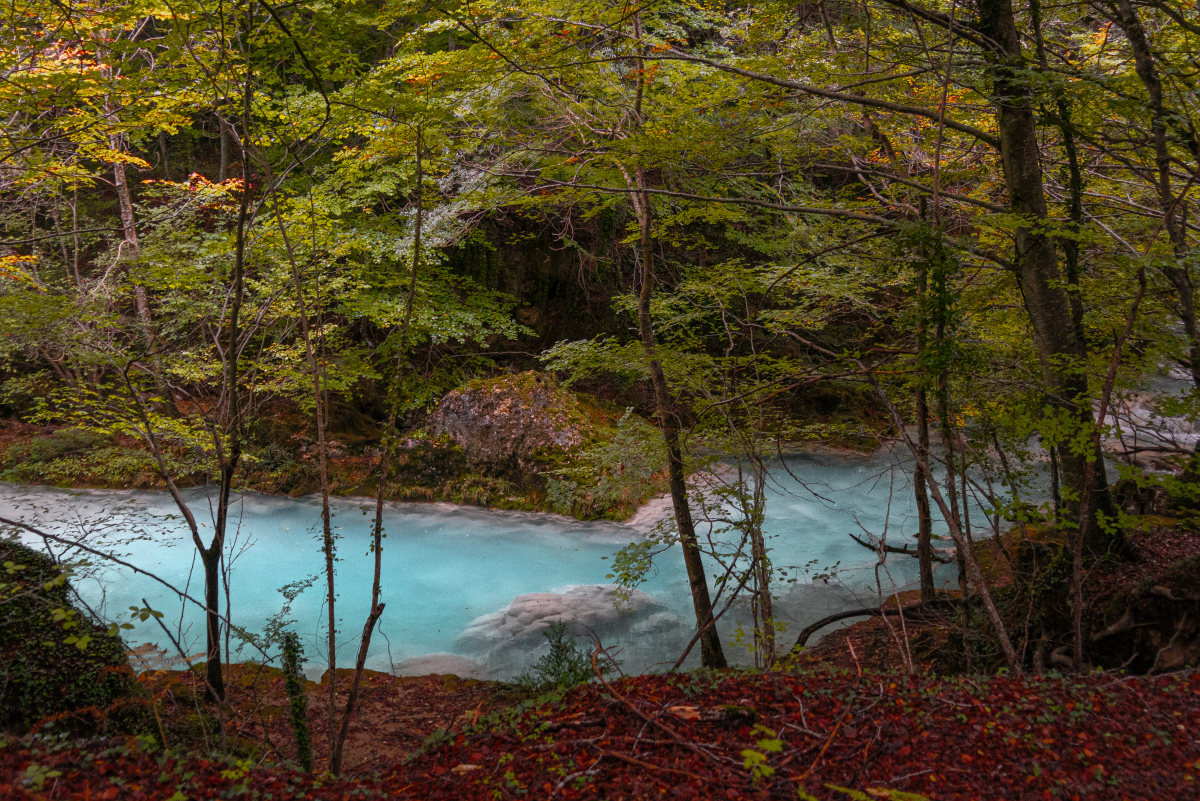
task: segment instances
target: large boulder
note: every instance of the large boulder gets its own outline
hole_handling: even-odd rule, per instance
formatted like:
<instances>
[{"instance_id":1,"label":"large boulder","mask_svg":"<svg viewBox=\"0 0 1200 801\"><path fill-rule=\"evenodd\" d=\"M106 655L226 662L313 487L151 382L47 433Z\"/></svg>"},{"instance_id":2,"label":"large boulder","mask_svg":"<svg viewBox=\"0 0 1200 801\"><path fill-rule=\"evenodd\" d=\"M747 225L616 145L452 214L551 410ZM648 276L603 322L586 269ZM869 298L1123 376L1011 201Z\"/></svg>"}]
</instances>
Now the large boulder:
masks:
<instances>
[{"instance_id":1,"label":"large boulder","mask_svg":"<svg viewBox=\"0 0 1200 801\"><path fill-rule=\"evenodd\" d=\"M606 409L587 397L559 387L551 375L530 372L471 382L448 394L429 418L426 427L435 436L448 435L464 451L469 467L480 472L503 474L527 479L556 464L567 454L594 441L613 425L619 414L615 409Z\"/></svg>"}]
</instances>

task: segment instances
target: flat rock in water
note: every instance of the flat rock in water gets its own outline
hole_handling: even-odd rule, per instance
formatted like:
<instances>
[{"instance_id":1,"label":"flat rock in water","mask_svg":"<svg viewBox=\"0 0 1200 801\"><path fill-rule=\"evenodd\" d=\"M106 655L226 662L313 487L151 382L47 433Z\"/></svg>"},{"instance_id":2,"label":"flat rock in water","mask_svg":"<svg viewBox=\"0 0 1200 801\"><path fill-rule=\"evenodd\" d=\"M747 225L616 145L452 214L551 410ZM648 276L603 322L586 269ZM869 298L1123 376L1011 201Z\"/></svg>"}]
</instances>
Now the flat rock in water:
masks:
<instances>
[{"instance_id":1,"label":"flat rock in water","mask_svg":"<svg viewBox=\"0 0 1200 801\"><path fill-rule=\"evenodd\" d=\"M574 635L584 633L583 626L594 629L616 622L623 617L644 617L642 613L657 605L653 598L645 592L634 589L618 610L615 604L616 585L598 584L570 586L564 593L532 593L516 597L506 609L476 618L462 636L460 640L538 640L551 625L559 623L568 624L568 632Z\"/></svg>"},{"instance_id":2,"label":"flat rock in water","mask_svg":"<svg viewBox=\"0 0 1200 801\"><path fill-rule=\"evenodd\" d=\"M553 624L566 624L568 636L576 639L579 646L587 652L592 636L599 637L604 646L621 646L634 641L661 643L664 653L679 646L680 624L678 616L647 593L634 589L616 606L618 586L607 584L571 585L560 593L534 593L518 596L504 609L475 619L470 626L459 638L459 645L474 656L478 663L485 665L488 677L502 678L515 675L530 662L530 654L548 649L545 634Z\"/></svg>"}]
</instances>

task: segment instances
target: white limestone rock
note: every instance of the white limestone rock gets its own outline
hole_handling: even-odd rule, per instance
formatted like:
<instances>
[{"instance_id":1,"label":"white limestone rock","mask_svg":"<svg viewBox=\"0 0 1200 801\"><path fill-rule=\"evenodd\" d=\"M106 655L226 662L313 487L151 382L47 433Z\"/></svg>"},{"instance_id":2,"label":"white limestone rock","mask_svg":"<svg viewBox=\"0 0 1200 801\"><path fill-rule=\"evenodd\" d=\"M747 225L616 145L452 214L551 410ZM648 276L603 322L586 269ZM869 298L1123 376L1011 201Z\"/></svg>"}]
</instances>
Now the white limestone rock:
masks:
<instances>
[{"instance_id":1,"label":"white limestone rock","mask_svg":"<svg viewBox=\"0 0 1200 801\"><path fill-rule=\"evenodd\" d=\"M681 621L675 613L641 590L632 590L619 609L614 604L617 586L608 584L571 585L558 593L534 593L516 597L505 609L476 618L458 640L459 646L484 666L490 677L507 678L514 676L531 663L531 653L545 652L548 648L544 634L552 624L566 623L568 636L575 638L580 647L587 649L592 635L599 637L604 646L620 650L625 644L636 644L643 649L650 642L663 651L664 658L680 646ZM639 663L635 669L647 667Z\"/></svg>"}]
</instances>

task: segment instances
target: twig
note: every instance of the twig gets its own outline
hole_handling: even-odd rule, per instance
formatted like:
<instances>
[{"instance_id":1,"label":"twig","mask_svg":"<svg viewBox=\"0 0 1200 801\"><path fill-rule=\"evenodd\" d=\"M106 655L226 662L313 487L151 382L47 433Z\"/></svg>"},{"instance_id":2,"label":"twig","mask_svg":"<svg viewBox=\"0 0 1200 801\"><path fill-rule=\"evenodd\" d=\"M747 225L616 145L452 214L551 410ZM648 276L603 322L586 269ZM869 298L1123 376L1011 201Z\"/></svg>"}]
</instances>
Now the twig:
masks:
<instances>
[{"instance_id":1,"label":"twig","mask_svg":"<svg viewBox=\"0 0 1200 801\"><path fill-rule=\"evenodd\" d=\"M694 773L687 771L660 766L625 755L618 752L608 751L601 751L602 757L610 757L640 767L680 774L696 779L702 782L707 782L711 781L711 777L704 777Z\"/></svg>"},{"instance_id":2,"label":"twig","mask_svg":"<svg viewBox=\"0 0 1200 801\"><path fill-rule=\"evenodd\" d=\"M846 636L846 641L853 659L854 659L856 665L858 678L862 676L862 670L851 639Z\"/></svg>"},{"instance_id":3,"label":"twig","mask_svg":"<svg viewBox=\"0 0 1200 801\"><path fill-rule=\"evenodd\" d=\"M805 781L821 761L840 728L844 718L837 722L818 755L808 770L803 774L794 780L800 782Z\"/></svg>"},{"instance_id":4,"label":"twig","mask_svg":"<svg viewBox=\"0 0 1200 801\"><path fill-rule=\"evenodd\" d=\"M656 727L665 733L678 744L692 751L707 760L720 763L715 757L685 740L674 730L670 727L644 714L608 683L603 676L597 665L597 655L603 651L598 645L591 657L592 667L597 678L610 694L636 715L647 723Z\"/></svg>"}]
</instances>

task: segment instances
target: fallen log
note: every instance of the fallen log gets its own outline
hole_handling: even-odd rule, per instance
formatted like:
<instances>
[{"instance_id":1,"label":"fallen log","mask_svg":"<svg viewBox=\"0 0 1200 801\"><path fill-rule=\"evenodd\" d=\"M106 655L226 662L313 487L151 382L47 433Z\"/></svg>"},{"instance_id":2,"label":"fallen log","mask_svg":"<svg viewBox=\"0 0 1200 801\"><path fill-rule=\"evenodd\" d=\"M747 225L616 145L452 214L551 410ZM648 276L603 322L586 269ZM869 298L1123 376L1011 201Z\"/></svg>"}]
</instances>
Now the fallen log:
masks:
<instances>
[{"instance_id":1,"label":"fallen log","mask_svg":"<svg viewBox=\"0 0 1200 801\"><path fill-rule=\"evenodd\" d=\"M952 601L945 599L938 599L931 602L920 602L897 608L896 606L868 607L846 611L830 615L815 622L804 628L800 633L792 650L803 648L812 634L828 625L842 620L859 617L908 614L952 606Z\"/></svg>"},{"instance_id":2,"label":"fallen log","mask_svg":"<svg viewBox=\"0 0 1200 801\"><path fill-rule=\"evenodd\" d=\"M885 545L883 549L886 553L904 555L916 558L920 556L916 550L911 550L908 545L903 546ZM878 553L880 549L879 545L868 542L860 538L851 532L848 536L858 544L867 549ZM932 560L941 564L951 564L956 560L952 557L948 556L932 551L931 556Z\"/></svg>"}]
</instances>

